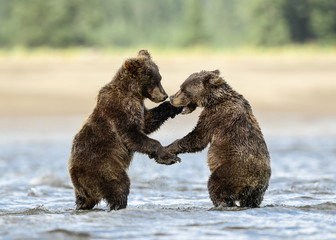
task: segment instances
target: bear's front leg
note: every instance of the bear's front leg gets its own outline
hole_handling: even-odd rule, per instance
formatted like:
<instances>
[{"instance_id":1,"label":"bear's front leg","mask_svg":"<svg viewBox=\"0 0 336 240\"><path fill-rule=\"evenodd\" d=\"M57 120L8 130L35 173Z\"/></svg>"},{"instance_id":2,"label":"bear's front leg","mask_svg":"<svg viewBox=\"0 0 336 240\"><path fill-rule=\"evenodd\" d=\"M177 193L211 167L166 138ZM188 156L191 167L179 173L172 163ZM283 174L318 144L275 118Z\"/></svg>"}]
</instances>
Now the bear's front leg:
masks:
<instances>
[{"instance_id":1,"label":"bear's front leg","mask_svg":"<svg viewBox=\"0 0 336 240\"><path fill-rule=\"evenodd\" d=\"M157 156L155 157L155 161L160 164L171 165L178 162L181 162L181 160L177 155L170 152L169 152L163 148L162 149L162 150L158 152Z\"/></svg>"},{"instance_id":2,"label":"bear's front leg","mask_svg":"<svg viewBox=\"0 0 336 240\"><path fill-rule=\"evenodd\" d=\"M162 102L159 106L149 110L145 109L144 124L144 132L145 134L149 134L157 130L169 117L172 118L181 113L182 109L182 107L176 107L172 105L171 105L169 101Z\"/></svg>"},{"instance_id":3,"label":"bear's front leg","mask_svg":"<svg viewBox=\"0 0 336 240\"><path fill-rule=\"evenodd\" d=\"M174 142L169 145L165 147L164 147L166 151L170 152L171 153L176 155L180 153L181 153L179 146L179 144L180 140L175 140ZM183 151L182 152L183 154Z\"/></svg>"},{"instance_id":4,"label":"bear's front leg","mask_svg":"<svg viewBox=\"0 0 336 240\"><path fill-rule=\"evenodd\" d=\"M162 146L159 141L150 138L141 131L138 126L129 124L124 124L124 126L120 123L119 127L125 127L119 131L124 133L121 136L125 145L130 151L143 153L148 155L151 158L155 158L158 163L169 165L180 161L180 159L175 155L165 150Z\"/></svg>"},{"instance_id":5,"label":"bear's front leg","mask_svg":"<svg viewBox=\"0 0 336 240\"><path fill-rule=\"evenodd\" d=\"M176 140L165 148L168 152L175 154L186 153L192 153L196 152L201 151L205 148L206 148L210 140L212 132L211 127L207 123L200 118L196 126L193 130L193 131L188 134L184 137L180 139Z\"/></svg>"}]
</instances>

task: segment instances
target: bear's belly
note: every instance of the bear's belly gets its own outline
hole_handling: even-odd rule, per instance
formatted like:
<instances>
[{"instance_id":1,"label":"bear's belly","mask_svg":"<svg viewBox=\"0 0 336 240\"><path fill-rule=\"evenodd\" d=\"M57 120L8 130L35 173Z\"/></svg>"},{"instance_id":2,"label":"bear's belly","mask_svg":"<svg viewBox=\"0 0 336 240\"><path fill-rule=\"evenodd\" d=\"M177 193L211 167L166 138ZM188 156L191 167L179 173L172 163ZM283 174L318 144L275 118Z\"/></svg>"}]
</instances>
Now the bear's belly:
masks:
<instances>
[{"instance_id":1,"label":"bear's belly","mask_svg":"<svg viewBox=\"0 0 336 240\"><path fill-rule=\"evenodd\" d=\"M222 154L220 149L216 146L211 145L209 148L207 155L207 162L211 173L214 171L223 164Z\"/></svg>"},{"instance_id":2,"label":"bear's belly","mask_svg":"<svg viewBox=\"0 0 336 240\"><path fill-rule=\"evenodd\" d=\"M226 169L225 172L230 175L230 174L239 175L246 177L250 177L256 175L270 175L265 173L270 171L270 167L269 160L266 155L264 156L257 156L248 152L239 152L236 150L230 149L227 145L221 146L212 144L209 148L207 155L207 162L211 173L220 167L225 166L223 170Z\"/></svg>"},{"instance_id":3,"label":"bear's belly","mask_svg":"<svg viewBox=\"0 0 336 240\"><path fill-rule=\"evenodd\" d=\"M207 162L211 173L221 165L221 163L219 162L214 160L215 158L211 153L210 155L208 151L208 155Z\"/></svg>"}]
</instances>

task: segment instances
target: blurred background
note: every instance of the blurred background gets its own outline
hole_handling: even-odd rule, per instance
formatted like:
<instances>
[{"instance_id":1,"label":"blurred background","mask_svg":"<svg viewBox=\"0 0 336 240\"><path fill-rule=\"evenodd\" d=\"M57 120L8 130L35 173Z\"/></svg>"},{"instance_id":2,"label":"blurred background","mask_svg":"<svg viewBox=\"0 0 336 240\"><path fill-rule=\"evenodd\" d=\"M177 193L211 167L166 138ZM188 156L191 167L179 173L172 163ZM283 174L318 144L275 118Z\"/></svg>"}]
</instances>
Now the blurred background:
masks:
<instances>
[{"instance_id":1,"label":"blurred background","mask_svg":"<svg viewBox=\"0 0 336 240\"><path fill-rule=\"evenodd\" d=\"M143 45L154 46L160 48L185 47L199 45L204 47L221 48L264 45L271 46L294 44L306 44L333 45L336 41L335 1L329 0L277 0L273 1L261 0L209 0L188 0L184 1L174 0L167 1L145 0L138 1L126 0L99 0L95 1L83 0L60 0L56 1L32 0L0 0L0 19L1 23L0 38L2 48L22 46L28 48L45 47L58 48L81 47L99 48L106 47L121 48L138 47Z\"/></svg>"},{"instance_id":2,"label":"blurred background","mask_svg":"<svg viewBox=\"0 0 336 240\"><path fill-rule=\"evenodd\" d=\"M335 165L336 151L336 0L88 0L0 0L0 239L89 239L93 238L166 239L221 239L225 236L230 239L335 239L336 193ZM93 211L74 211L74 195L67 169L72 140L85 119L93 110L99 89L110 81L125 59L136 56L141 48L147 48L160 69L163 87L169 95L174 94L185 79L194 72L218 69L229 84L249 101L264 134L271 156L272 176L270 185L261 208L238 211L208 211L212 206L206 189L209 172L206 163L206 150L200 153L181 155L182 163L167 167L157 164L144 155L136 154L129 171L132 184L128 209L106 214L107 205L101 204ZM150 136L166 145L188 133L195 126L200 109L189 115L175 117ZM148 108L156 105L146 101Z\"/></svg>"},{"instance_id":3,"label":"blurred background","mask_svg":"<svg viewBox=\"0 0 336 240\"><path fill-rule=\"evenodd\" d=\"M169 94L173 94L185 78L195 71L220 69L223 75L232 86L249 100L256 110L265 111L316 112L326 114L335 114L336 82L336 2L332 0L208 0L173 0L167 1L145 0L138 1L126 0L46 0L0 0L0 116L79 114L88 114L94 105L95 97L100 87L109 81L125 59L135 56L139 48L147 48L161 69L164 85Z\"/></svg>"},{"instance_id":4,"label":"blurred background","mask_svg":"<svg viewBox=\"0 0 336 240\"><path fill-rule=\"evenodd\" d=\"M193 72L218 68L237 91L245 95L257 110L307 112L315 111L326 114L336 113L334 105L336 94L336 46L336 2L332 0L209 0L164 1L148 0L135 1L129 0L56 0L0 0L0 115L88 114L94 105L94 98L100 87L110 80L125 58L136 56L138 49L147 47L160 67L163 78L163 83L169 94L173 94L185 78Z\"/></svg>"}]
</instances>

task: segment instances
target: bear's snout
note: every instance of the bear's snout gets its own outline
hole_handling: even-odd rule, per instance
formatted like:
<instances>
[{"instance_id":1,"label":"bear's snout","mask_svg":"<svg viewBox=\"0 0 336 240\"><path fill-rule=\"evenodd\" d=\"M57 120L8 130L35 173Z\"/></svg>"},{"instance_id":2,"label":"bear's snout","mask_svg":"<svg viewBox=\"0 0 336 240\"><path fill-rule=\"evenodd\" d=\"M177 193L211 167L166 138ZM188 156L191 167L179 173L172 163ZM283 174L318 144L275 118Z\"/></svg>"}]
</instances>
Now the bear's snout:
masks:
<instances>
[{"instance_id":1,"label":"bear's snout","mask_svg":"<svg viewBox=\"0 0 336 240\"><path fill-rule=\"evenodd\" d=\"M168 96L164 91L162 94L162 92L157 96L155 97L158 102L161 102L167 99L168 97Z\"/></svg>"},{"instance_id":2,"label":"bear's snout","mask_svg":"<svg viewBox=\"0 0 336 240\"><path fill-rule=\"evenodd\" d=\"M174 97L174 96L170 96L169 99L172 104Z\"/></svg>"},{"instance_id":3,"label":"bear's snout","mask_svg":"<svg viewBox=\"0 0 336 240\"><path fill-rule=\"evenodd\" d=\"M158 86L160 87L156 87L150 91L149 91L148 95L149 94L148 98L152 101L158 103L163 101L167 99L168 97L168 96L162 87L163 86Z\"/></svg>"},{"instance_id":4,"label":"bear's snout","mask_svg":"<svg viewBox=\"0 0 336 240\"><path fill-rule=\"evenodd\" d=\"M175 95L170 96L170 101L173 106L184 106L188 105L188 104L190 101L180 89Z\"/></svg>"}]
</instances>

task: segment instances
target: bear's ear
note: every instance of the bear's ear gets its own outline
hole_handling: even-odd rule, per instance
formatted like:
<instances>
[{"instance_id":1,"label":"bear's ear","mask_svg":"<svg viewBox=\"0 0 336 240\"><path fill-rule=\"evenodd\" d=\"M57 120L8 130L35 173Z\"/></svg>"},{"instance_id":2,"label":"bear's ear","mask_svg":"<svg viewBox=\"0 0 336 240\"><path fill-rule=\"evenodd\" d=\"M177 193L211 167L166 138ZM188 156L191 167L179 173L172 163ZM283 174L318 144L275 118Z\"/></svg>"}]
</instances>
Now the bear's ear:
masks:
<instances>
[{"instance_id":1,"label":"bear's ear","mask_svg":"<svg viewBox=\"0 0 336 240\"><path fill-rule=\"evenodd\" d=\"M220 75L220 71L217 69L210 72L212 72L212 73L218 76Z\"/></svg>"},{"instance_id":2,"label":"bear's ear","mask_svg":"<svg viewBox=\"0 0 336 240\"><path fill-rule=\"evenodd\" d=\"M138 54L138 57L144 57L148 59L151 59L151 56L149 52L145 49L141 49Z\"/></svg>"},{"instance_id":3,"label":"bear's ear","mask_svg":"<svg viewBox=\"0 0 336 240\"><path fill-rule=\"evenodd\" d=\"M211 78L209 81L210 84L212 85L219 86L223 84L224 83L224 79L220 77L213 77L215 78Z\"/></svg>"},{"instance_id":4,"label":"bear's ear","mask_svg":"<svg viewBox=\"0 0 336 240\"><path fill-rule=\"evenodd\" d=\"M128 59L124 62L123 66L125 69L132 73L138 72L137 71L140 67L140 62L136 59Z\"/></svg>"}]
</instances>

